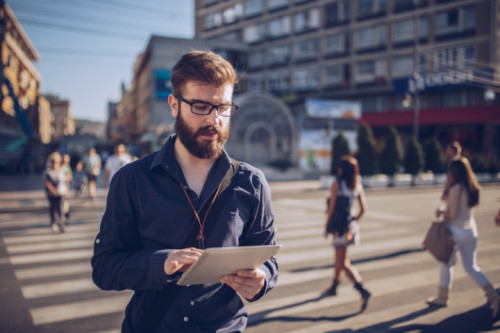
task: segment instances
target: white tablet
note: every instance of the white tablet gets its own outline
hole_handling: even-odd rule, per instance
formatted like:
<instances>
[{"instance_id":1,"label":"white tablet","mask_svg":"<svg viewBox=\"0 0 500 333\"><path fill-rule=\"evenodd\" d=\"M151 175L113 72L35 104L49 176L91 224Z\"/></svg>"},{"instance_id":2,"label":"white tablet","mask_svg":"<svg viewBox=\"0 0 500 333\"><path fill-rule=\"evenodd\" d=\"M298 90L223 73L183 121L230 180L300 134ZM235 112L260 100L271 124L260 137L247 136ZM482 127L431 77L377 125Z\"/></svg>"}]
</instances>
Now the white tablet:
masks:
<instances>
[{"instance_id":1,"label":"white tablet","mask_svg":"<svg viewBox=\"0 0 500 333\"><path fill-rule=\"evenodd\" d=\"M281 245L270 245L268 246L254 246L232 247L211 248L205 249L204 253L197 260L181 277L176 285L190 285L212 283L218 283L223 275L230 274L234 274L240 270L257 268L264 262L272 256L276 254Z\"/></svg>"}]
</instances>

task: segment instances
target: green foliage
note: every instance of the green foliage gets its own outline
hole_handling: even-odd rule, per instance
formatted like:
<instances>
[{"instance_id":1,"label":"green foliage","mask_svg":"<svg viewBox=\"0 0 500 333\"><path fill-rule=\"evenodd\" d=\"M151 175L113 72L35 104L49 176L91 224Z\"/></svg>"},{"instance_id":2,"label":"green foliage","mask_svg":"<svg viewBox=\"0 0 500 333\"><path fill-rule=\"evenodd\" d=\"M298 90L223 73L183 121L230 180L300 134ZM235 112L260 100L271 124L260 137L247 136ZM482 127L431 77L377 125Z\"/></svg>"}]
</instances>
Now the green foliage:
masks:
<instances>
[{"instance_id":1,"label":"green foliage","mask_svg":"<svg viewBox=\"0 0 500 333\"><path fill-rule=\"evenodd\" d=\"M385 143L381 153L379 162L380 170L383 174L390 176L394 176L399 169L402 159L402 150L400 138L398 133L395 127L391 126L385 137Z\"/></svg>"},{"instance_id":2,"label":"green foliage","mask_svg":"<svg viewBox=\"0 0 500 333\"><path fill-rule=\"evenodd\" d=\"M351 154L350 153L348 142L342 131L341 130L338 135L332 140L332 152L331 169L330 171L331 175L337 175L340 162L342 156Z\"/></svg>"},{"instance_id":3,"label":"green foliage","mask_svg":"<svg viewBox=\"0 0 500 333\"><path fill-rule=\"evenodd\" d=\"M374 175L376 171L376 161L375 142L371 128L368 124L362 122L358 129L357 137L358 151L356 155L359 164L360 174L363 175Z\"/></svg>"},{"instance_id":4,"label":"green foliage","mask_svg":"<svg viewBox=\"0 0 500 333\"><path fill-rule=\"evenodd\" d=\"M409 141L406 147L404 159L404 166L405 172L414 175L418 174L421 170L424 165L424 156L422 147L415 137L412 137Z\"/></svg>"},{"instance_id":5,"label":"green foliage","mask_svg":"<svg viewBox=\"0 0 500 333\"><path fill-rule=\"evenodd\" d=\"M424 171L431 171L435 174L444 172L445 168L445 159L442 147L437 137L432 137L426 142L424 146L425 160L425 164Z\"/></svg>"}]
</instances>

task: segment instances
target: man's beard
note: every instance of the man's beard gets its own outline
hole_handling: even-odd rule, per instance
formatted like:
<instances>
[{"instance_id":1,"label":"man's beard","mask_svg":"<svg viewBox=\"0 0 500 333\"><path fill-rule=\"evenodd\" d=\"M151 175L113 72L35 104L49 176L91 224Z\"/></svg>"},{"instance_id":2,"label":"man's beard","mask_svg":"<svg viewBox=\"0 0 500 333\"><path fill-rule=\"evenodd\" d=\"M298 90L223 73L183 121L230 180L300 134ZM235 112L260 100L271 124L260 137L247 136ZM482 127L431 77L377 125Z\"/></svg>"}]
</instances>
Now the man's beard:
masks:
<instances>
[{"instance_id":1,"label":"man's beard","mask_svg":"<svg viewBox=\"0 0 500 333\"><path fill-rule=\"evenodd\" d=\"M192 130L184 120L180 111L175 123L175 130L178 138L186 148L190 154L201 159L217 158L223 151L224 146L229 136L230 130L230 123L228 123L227 128L224 130L214 126L208 126L200 128L196 131ZM207 134L212 134L214 133L218 134L216 140L208 140L198 139L199 136Z\"/></svg>"}]
</instances>

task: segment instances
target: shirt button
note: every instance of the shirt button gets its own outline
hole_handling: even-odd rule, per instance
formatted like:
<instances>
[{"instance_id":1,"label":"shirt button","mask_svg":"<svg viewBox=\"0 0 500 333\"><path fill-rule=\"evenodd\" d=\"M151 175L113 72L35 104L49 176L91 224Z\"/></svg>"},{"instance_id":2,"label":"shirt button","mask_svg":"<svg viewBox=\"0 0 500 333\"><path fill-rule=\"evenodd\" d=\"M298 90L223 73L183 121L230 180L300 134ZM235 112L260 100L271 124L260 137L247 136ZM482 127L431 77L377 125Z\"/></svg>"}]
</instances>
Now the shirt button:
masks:
<instances>
[{"instance_id":1,"label":"shirt button","mask_svg":"<svg viewBox=\"0 0 500 333\"><path fill-rule=\"evenodd\" d=\"M96 244L98 244L100 243L100 239L96 239L95 243L96 241Z\"/></svg>"},{"instance_id":2,"label":"shirt button","mask_svg":"<svg viewBox=\"0 0 500 333\"><path fill-rule=\"evenodd\" d=\"M190 305L193 306L194 306L194 301L190 301Z\"/></svg>"},{"instance_id":3,"label":"shirt button","mask_svg":"<svg viewBox=\"0 0 500 333\"><path fill-rule=\"evenodd\" d=\"M184 316L184 322L188 322L189 320L190 319L186 316L185 318Z\"/></svg>"}]
</instances>

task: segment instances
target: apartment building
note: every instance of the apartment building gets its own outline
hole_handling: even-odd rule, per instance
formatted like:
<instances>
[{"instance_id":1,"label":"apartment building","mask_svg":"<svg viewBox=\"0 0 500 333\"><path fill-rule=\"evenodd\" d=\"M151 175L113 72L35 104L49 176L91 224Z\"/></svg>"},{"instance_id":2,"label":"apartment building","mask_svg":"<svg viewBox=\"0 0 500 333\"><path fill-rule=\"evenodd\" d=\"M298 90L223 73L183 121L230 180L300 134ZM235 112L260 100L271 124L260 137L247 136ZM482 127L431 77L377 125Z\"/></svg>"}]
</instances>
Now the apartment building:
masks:
<instances>
[{"instance_id":1,"label":"apartment building","mask_svg":"<svg viewBox=\"0 0 500 333\"><path fill-rule=\"evenodd\" d=\"M248 47L246 69L242 85L250 93L262 93L271 94L285 103L299 123L308 118L310 99L330 101L349 101L361 105L361 120L371 125L377 137L382 137L388 126L396 126L404 140L416 132L421 142L435 134L443 144L458 139L467 151L500 155L500 88L498 75L499 57L499 25L500 1L492 0L196 0L196 38L234 42L244 42ZM324 126L340 127L343 122L320 119Z\"/></svg>"}]
</instances>

